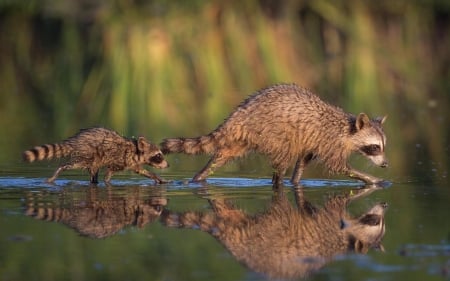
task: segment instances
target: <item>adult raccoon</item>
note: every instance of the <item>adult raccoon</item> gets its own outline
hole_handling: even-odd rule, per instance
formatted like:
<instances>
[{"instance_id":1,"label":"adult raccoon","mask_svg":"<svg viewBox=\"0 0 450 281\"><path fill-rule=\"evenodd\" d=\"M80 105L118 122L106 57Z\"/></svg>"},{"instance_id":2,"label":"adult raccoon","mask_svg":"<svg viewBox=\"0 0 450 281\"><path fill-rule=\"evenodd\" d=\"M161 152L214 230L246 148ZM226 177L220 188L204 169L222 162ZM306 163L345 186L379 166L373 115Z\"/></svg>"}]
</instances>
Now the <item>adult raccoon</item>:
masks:
<instances>
[{"instance_id":1,"label":"adult raccoon","mask_svg":"<svg viewBox=\"0 0 450 281\"><path fill-rule=\"evenodd\" d=\"M361 172L350 167L347 160L351 153L356 151L369 158L372 162L381 167L387 167L387 161L384 152L386 144L386 137L381 126L387 117L371 119L363 112L356 116L323 101L308 90L293 84L278 84L258 91L247 99L219 126L209 134L194 138L170 138L163 140L161 147L162 153L211 154L211 158L205 167L194 176L193 181L199 181L204 180L216 169L234 158L243 156L248 153L254 151L268 156L273 167L277 173L276 180L281 181L289 167L295 162L295 167L291 180L292 184L298 184L305 166L313 159L317 159L325 164L330 171L336 173L343 173L371 184L378 183L383 180Z\"/></svg>"}]
</instances>

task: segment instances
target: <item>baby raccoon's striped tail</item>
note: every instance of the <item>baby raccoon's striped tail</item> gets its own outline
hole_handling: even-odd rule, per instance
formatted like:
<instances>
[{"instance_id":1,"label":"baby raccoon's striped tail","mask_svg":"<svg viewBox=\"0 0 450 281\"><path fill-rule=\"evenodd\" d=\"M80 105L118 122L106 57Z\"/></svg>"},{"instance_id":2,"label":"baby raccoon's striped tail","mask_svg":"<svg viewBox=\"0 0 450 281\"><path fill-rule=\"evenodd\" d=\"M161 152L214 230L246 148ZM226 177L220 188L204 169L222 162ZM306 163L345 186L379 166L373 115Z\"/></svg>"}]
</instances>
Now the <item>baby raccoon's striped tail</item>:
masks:
<instances>
[{"instance_id":1,"label":"baby raccoon's striped tail","mask_svg":"<svg viewBox=\"0 0 450 281\"><path fill-rule=\"evenodd\" d=\"M65 157L69 155L72 151L72 147L68 145L63 144L46 144L32 148L23 152L23 160L27 162L33 162L39 160L58 158Z\"/></svg>"},{"instance_id":2,"label":"baby raccoon's striped tail","mask_svg":"<svg viewBox=\"0 0 450 281\"><path fill-rule=\"evenodd\" d=\"M217 149L217 141L214 134L207 134L209 135L202 136L195 138L172 138L164 139L161 145L161 150L164 154L173 153L199 154L213 154Z\"/></svg>"}]
</instances>

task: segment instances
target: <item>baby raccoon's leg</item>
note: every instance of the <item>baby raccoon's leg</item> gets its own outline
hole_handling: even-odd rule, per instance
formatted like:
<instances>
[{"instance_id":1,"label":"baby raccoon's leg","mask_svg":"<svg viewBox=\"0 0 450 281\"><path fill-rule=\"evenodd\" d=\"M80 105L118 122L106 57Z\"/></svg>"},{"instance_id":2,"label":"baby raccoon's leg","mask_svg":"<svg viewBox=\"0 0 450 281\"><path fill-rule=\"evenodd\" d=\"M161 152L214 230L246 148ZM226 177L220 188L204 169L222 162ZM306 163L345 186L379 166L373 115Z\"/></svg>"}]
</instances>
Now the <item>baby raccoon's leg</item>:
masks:
<instances>
[{"instance_id":1,"label":"baby raccoon's leg","mask_svg":"<svg viewBox=\"0 0 450 281\"><path fill-rule=\"evenodd\" d=\"M143 168L139 167L135 170L136 173L146 177L155 180L155 182L159 184L167 183L169 182L163 179L157 175Z\"/></svg>"},{"instance_id":2,"label":"baby raccoon's leg","mask_svg":"<svg viewBox=\"0 0 450 281\"><path fill-rule=\"evenodd\" d=\"M202 181L206 179L209 175L213 174L214 170L222 166L228 161L233 158L231 156L225 155L222 153L217 153L213 155L213 156L208 162L203 169L198 172L193 178L193 181L196 182Z\"/></svg>"},{"instance_id":3,"label":"baby raccoon's leg","mask_svg":"<svg viewBox=\"0 0 450 281\"><path fill-rule=\"evenodd\" d=\"M57 169L54 173L52 177L48 178L46 182L51 183L55 182L54 181L59 175L62 171L73 169L79 169L84 167L82 164L78 163L67 163L63 165L62 165L59 167Z\"/></svg>"},{"instance_id":4,"label":"baby raccoon's leg","mask_svg":"<svg viewBox=\"0 0 450 281\"><path fill-rule=\"evenodd\" d=\"M106 183L110 183L111 178L114 173L114 171L112 169L108 168L107 167L104 177L104 182Z\"/></svg>"},{"instance_id":5,"label":"baby raccoon's leg","mask_svg":"<svg viewBox=\"0 0 450 281\"><path fill-rule=\"evenodd\" d=\"M90 183L92 183L97 184L98 182L98 173L92 174L91 172L90 179Z\"/></svg>"},{"instance_id":6,"label":"baby raccoon's leg","mask_svg":"<svg viewBox=\"0 0 450 281\"><path fill-rule=\"evenodd\" d=\"M98 182L98 169L91 169L93 168L89 169L90 177L90 183L92 183L97 184Z\"/></svg>"},{"instance_id":7,"label":"baby raccoon's leg","mask_svg":"<svg viewBox=\"0 0 450 281\"><path fill-rule=\"evenodd\" d=\"M310 153L305 156L300 155L297 160L296 163L291 180L291 183L295 185L298 185L302 174L306 166L313 158L313 154Z\"/></svg>"},{"instance_id":8,"label":"baby raccoon's leg","mask_svg":"<svg viewBox=\"0 0 450 281\"><path fill-rule=\"evenodd\" d=\"M48 183L53 183L58 176L61 172L67 169L67 165L64 165L57 168L57 169L52 176L52 177L49 178L45 181Z\"/></svg>"}]
</instances>

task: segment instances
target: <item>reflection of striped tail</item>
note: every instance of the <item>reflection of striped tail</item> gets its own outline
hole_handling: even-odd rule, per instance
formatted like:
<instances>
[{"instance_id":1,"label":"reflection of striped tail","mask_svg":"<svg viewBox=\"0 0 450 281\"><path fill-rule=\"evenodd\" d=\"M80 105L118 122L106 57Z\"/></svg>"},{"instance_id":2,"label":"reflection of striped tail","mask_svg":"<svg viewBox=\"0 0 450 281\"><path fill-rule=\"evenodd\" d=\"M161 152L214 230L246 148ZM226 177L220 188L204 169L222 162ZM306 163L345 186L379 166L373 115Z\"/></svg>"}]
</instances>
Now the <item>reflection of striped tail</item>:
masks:
<instances>
[{"instance_id":1,"label":"reflection of striped tail","mask_svg":"<svg viewBox=\"0 0 450 281\"><path fill-rule=\"evenodd\" d=\"M32 162L34 161L48 159L64 157L68 156L72 151L72 147L68 145L62 144L44 144L46 145L37 146L29 150L23 152L23 160L27 162Z\"/></svg>"},{"instance_id":2,"label":"reflection of striped tail","mask_svg":"<svg viewBox=\"0 0 450 281\"><path fill-rule=\"evenodd\" d=\"M215 135L213 133L195 138L172 138L164 139L161 145L161 150L164 154L173 153L180 153L182 152L188 154L200 154L204 153L207 154L211 154L215 152L217 147Z\"/></svg>"},{"instance_id":3,"label":"reflection of striped tail","mask_svg":"<svg viewBox=\"0 0 450 281\"><path fill-rule=\"evenodd\" d=\"M175 228L184 228L199 229L206 232L210 232L214 229L213 225L214 221L214 215L211 213L189 212L181 213L173 213L167 210L163 210L161 217L161 221L165 226Z\"/></svg>"},{"instance_id":4,"label":"reflection of striped tail","mask_svg":"<svg viewBox=\"0 0 450 281\"><path fill-rule=\"evenodd\" d=\"M32 205L27 207L27 209L25 213L27 216L30 216L40 220L53 221L57 222L62 219L63 219L65 214L65 210L60 208L44 207L36 207Z\"/></svg>"}]
</instances>

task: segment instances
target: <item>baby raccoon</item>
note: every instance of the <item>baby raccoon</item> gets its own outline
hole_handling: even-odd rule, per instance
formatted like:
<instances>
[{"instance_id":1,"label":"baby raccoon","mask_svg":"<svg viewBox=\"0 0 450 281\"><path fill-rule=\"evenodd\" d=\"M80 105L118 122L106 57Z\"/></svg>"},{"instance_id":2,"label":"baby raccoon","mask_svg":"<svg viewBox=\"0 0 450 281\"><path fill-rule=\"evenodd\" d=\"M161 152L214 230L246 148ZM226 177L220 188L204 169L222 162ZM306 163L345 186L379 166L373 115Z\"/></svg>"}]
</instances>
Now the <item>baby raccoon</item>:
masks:
<instances>
[{"instance_id":1,"label":"baby raccoon","mask_svg":"<svg viewBox=\"0 0 450 281\"><path fill-rule=\"evenodd\" d=\"M260 90L247 99L219 126L209 134L194 138L170 138L163 140L161 145L163 153L209 154L213 156L203 169L194 176L193 181L200 181L206 179L216 168L220 167L232 159L243 156L252 151L258 152L267 156L277 173L275 179L281 182L289 166L296 162L291 181L295 185L299 183L303 170L312 159L317 159L325 164L330 171L336 173L343 173L371 184L378 183L383 180L355 170L346 162L352 152L358 152L365 156L378 166L387 167L388 163L384 153L386 144L386 137L382 127L386 117L370 119L364 112L356 116L323 101L308 90L293 84L279 84Z\"/></svg>"},{"instance_id":2,"label":"baby raccoon","mask_svg":"<svg viewBox=\"0 0 450 281\"><path fill-rule=\"evenodd\" d=\"M108 189L90 188L84 190L67 189L63 193L55 192L49 192L45 189L40 191L27 193L25 214L39 220L57 222L65 225L71 228L81 235L93 238L106 238L115 234L129 226L135 226L142 228L147 225L158 220L163 209L167 204L167 199L162 196L163 190L157 187L153 190L146 187L134 187L123 189L118 192L114 192Z\"/></svg>"},{"instance_id":3,"label":"baby raccoon","mask_svg":"<svg viewBox=\"0 0 450 281\"><path fill-rule=\"evenodd\" d=\"M23 153L23 159L28 162L32 162L36 160L41 160L65 157L69 158L68 162L58 167L53 176L48 179L47 182L53 182L62 171L72 169L88 169L91 183L98 183L98 175L100 168L106 167L106 172L104 180L108 184L114 172L125 170L131 170L139 174L152 179L159 183L167 182L155 174L144 169L142 165L146 164L158 168L165 168L169 166L164 158L162 153L158 147L142 137L135 139L124 138L114 131L99 127L93 127L95 128L83 129L75 135L59 143L41 145L28 150Z\"/></svg>"}]
</instances>

